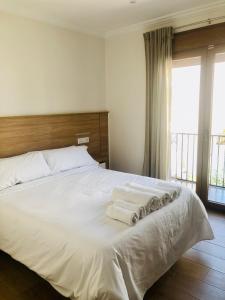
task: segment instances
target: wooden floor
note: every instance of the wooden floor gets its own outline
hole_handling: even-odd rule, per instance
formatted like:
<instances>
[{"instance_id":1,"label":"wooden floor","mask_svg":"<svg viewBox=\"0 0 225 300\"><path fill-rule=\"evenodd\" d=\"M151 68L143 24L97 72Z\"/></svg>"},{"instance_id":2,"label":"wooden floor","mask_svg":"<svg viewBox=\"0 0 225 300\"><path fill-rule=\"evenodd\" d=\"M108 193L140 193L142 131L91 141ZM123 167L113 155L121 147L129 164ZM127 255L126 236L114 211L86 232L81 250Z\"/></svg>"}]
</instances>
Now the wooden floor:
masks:
<instances>
[{"instance_id":1,"label":"wooden floor","mask_svg":"<svg viewBox=\"0 0 225 300\"><path fill-rule=\"evenodd\" d=\"M201 242L196 245L185 254L147 293L144 300L192 300L196 299L207 300L225 300L225 215L209 212L210 222L213 228L215 236L215 240ZM66 299L58 294L49 284L19 263L14 261L4 253L0 252L0 300L59 300Z\"/></svg>"}]
</instances>

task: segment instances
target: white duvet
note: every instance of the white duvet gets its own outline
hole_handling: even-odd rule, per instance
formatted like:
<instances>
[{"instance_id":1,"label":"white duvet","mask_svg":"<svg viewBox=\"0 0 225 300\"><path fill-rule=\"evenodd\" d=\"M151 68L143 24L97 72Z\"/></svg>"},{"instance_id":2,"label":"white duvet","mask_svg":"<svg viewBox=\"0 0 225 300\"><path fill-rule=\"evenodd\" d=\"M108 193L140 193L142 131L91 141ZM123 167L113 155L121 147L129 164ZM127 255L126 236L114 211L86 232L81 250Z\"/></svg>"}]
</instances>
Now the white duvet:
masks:
<instances>
[{"instance_id":1,"label":"white duvet","mask_svg":"<svg viewBox=\"0 0 225 300\"><path fill-rule=\"evenodd\" d=\"M106 217L105 211L110 202L111 193L114 186L130 182L135 182L146 184L150 181L157 184L157 180L139 176L107 170L95 166L66 172L10 188L0 192L0 248L47 280L52 286L62 294L72 299L87 300L141 300L147 290L162 274L166 272L187 249L200 240L213 238L213 234L207 218L206 212L199 198L188 189L183 188L180 197L165 207L151 214L132 227Z\"/></svg>"}]
</instances>

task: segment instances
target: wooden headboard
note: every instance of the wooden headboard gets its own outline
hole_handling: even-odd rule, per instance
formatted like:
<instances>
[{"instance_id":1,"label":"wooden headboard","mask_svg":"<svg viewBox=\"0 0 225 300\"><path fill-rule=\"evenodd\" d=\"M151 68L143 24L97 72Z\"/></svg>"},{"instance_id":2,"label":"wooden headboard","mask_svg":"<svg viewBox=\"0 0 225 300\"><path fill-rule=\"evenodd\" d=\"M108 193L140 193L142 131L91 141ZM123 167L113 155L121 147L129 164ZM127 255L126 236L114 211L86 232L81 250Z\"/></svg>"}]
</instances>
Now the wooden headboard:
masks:
<instances>
[{"instance_id":1,"label":"wooden headboard","mask_svg":"<svg viewBox=\"0 0 225 300\"><path fill-rule=\"evenodd\" d=\"M0 117L0 158L13 156L25 153L31 151L58 148L77 144L78 137L89 137L88 150L93 157L100 162L103 161L108 163L108 112L97 112L95 113L82 113L66 114L48 115L26 116L4 117Z\"/></svg>"}]
</instances>

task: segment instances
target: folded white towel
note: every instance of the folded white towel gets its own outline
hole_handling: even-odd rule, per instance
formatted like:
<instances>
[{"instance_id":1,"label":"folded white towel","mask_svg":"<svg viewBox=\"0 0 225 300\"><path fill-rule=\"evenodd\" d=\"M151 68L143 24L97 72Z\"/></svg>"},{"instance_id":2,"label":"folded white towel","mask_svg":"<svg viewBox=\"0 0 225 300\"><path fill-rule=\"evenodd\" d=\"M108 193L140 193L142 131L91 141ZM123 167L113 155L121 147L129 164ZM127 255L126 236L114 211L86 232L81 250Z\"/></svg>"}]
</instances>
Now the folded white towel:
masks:
<instances>
[{"instance_id":1,"label":"folded white towel","mask_svg":"<svg viewBox=\"0 0 225 300\"><path fill-rule=\"evenodd\" d=\"M155 195L148 192L143 192L133 188L126 186L120 186L122 187L118 187L114 188L112 195L112 200L115 201L119 199L122 199L127 201L133 203L137 204L146 208L146 212L149 213L158 209L161 207L162 203L161 199Z\"/></svg>"},{"instance_id":2,"label":"folded white towel","mask_svg":"<svg viewBox=\"0 0 225 300\"><path fill-rule=\"evenodd\" d=\"M135 225L138 221L138 216L135 212L119 206L118 207L115 203L109 206L108 207L106 211L107 216L113 219L118 220L129 225Z\"/></svg>"},{"instance_id":3,"label":"folded white towel","mask_svg":"<svg viewBox=\"0 0 225 300\"><path fill-rule=\"evenodd\" d=\"M144 218L146 214L146 210L144 206L141 206L137 204L129 202L125 200L121 199L116 199L114 203L115 203L115 205L120 207L125 208L132 211L136 212L139 218L140 219Z\"/></svg>"},{"instance_id":4,"label":"folded white towel","mask_svg":"<svg viewBox=\"0 0 225 300\"><path fill-rule=\"evenodd\" d=\"M166 182L158 182L160 183L156 184L157 188L165 191L169 193L170 193L170 194L172 198L172 200L177 199L175 198L179 197L181 191L181 187L172 183Z\"/></svg>"},{"instance_id":5,"label":"folded white towel","mask_svg":"<svg viewBox=\"0 0 225 300\"><path fill-rule=\"evenodd\" d=\"M157 185L151 186L147 186L132 182L131 183L127 183L127 187L128 186L137 190L144 192L153 194L161 199L162 203L162 205L166 205L168 203L172 200L171 196L172 195L163 189L158 188Z\"/></svg>"}]
</instances>

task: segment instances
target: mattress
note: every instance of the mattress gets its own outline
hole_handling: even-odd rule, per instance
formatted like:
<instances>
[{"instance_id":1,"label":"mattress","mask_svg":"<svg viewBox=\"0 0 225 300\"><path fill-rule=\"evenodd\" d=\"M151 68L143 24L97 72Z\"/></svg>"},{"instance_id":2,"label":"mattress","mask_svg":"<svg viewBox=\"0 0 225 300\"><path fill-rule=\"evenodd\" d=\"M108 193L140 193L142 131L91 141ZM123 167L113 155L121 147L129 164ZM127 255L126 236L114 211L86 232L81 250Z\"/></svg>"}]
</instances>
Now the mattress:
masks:
<instances>
[{"instance_id":1,"label":"mattress","mask_svg":"<svg viewBox=\"0 0 225 300\"><path fill-rule=\"evenodd\" d=\"M34 271L46 280L61 294L72 299L85 300L141 300L146 292L180 257L185 251L201 240L213 238L213 233L209 224L206 211L197 195L189 189L183 187L179 198L173 202L146 217L134 226L129 226L106 216L105 211L111 200L111 194L114 187L129 182L137 182L143 184L152 183L156 184L160 181L155 179L103 169L97 166L91 166L68 171L27 183L18 185L0 192L0 249L4 251Z\"/></svg>"}]
</instances>

